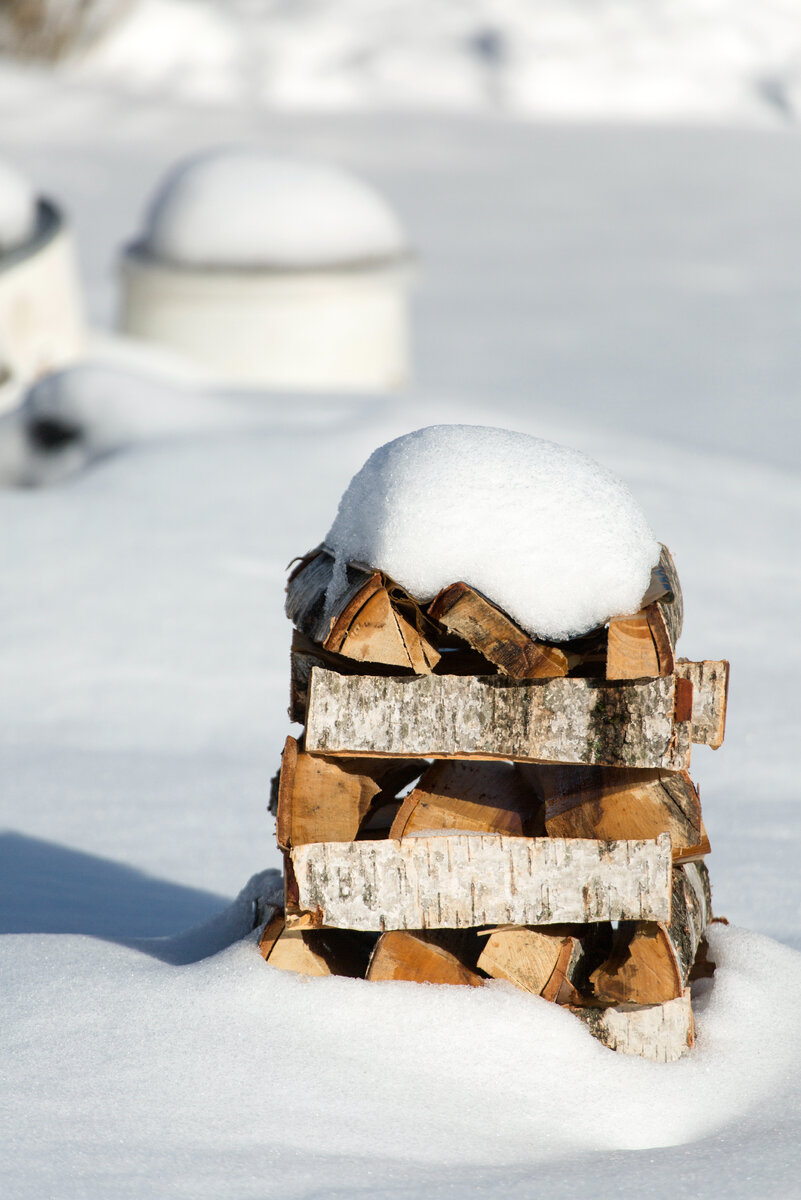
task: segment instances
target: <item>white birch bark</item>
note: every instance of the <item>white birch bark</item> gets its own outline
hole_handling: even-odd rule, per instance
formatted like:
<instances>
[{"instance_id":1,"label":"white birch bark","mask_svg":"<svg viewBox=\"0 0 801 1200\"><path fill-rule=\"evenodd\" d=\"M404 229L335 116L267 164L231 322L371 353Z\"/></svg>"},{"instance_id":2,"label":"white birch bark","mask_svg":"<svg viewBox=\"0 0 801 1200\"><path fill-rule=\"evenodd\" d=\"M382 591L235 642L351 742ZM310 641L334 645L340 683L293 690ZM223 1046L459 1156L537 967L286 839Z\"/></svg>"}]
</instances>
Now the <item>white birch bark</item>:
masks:
<instances>
[{"instance_id":1,"label":"white birch bark","mask_svg":"<svg viewBox=\"0 0 801 1200\"><path fill-rule=\"evenodd\" d=\"M682 1057L694 1043L694 1026L689 989L683 995L663 1004L634 1009L621 1008L575 1008L571 1010L588 1026L590 1033L609 1048L618 1052L638 1056L657 1062L672 1062Z\"/></svg>"}]
</instances>

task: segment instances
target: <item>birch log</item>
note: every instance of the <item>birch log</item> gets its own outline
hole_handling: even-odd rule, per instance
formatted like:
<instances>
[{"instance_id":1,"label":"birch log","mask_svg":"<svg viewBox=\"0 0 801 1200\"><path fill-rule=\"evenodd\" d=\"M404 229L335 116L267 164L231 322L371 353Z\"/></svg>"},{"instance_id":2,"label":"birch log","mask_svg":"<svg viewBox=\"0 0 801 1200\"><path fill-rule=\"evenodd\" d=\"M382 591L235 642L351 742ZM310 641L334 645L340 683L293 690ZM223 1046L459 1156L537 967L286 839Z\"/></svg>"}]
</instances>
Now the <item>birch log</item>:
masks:
<instances>
[{"instance_id":1,"label":"birch log","mask_svg":"<svg viewBox=\"0 0 801 1200\"><path fill-rule=\"evenodd\" d=\"M312 976L338 975L353 978L364 978L371 948L362 938L345 930L293 930L286 927L283 914L279 912L266 927L260 939L259 948L262 955L270 965L281 970Z\"/></svg>"},{"instance_id":2,"label":"birch log","mask_svg":"<svg viewBox=\"0 0 801 1200\"><path fill-rule=\"evenodd\" d=\"M614 618L609 622L606 679L617 680L670 675L675 669L675 647L683 625L683 599L676 569L668 549L663 545L659 563L653 572L650 585L641 602L641 609L637 614Z\"/></svg>"},{"instance_id":3,"label":"birch log","mask_svg":"<svg viewBox=\"0 0 801 1200\"><path fill-rule=\"evenodd\" d=\"M544 835L543 805L510 763L463 760L439 760L425 771L416 786L402 802L388 835L395 838L442 830L528 836Z\"/></svg>"},{"instance_id":4,"label":"birch log","mask_svg":"<svg viewBox=\"0 0 801 1200\"><path fill-rule=\"evenodd\" d=\"M692 1047L694 1040L694 1026L689 989L681 996L664 1004L640 1008L575 1008L571 1010L586 1024L591 1034L609 1048L618 1052L642 1057L652 1061L665 1063L678 1060Z\"/></svg>"},{"instance_id":5,"label":"birch log","mask_svg":"<svg viewBox=\"0 0 801 1200\"><path fill-rule=\"evenodd\" d=\"M393 930L382 934L378 939L367 970L366 978L371 981L403 980L412 982L470 986L483 986L485 979L460 960L459 934L454 931L433 932Z\"/></svg>"},{"instance_id":6,"label":"birch log","mask_svg":"<svg viewBox=\"0 0 801 1200\"><path fill-rule=\"evenodd\" d=\"M714 749L718 749L724 740L729 678L729 662L725 660L696 662L680 659L676 665L676 676L692 683L693 695L691 739L694 743L705 744Z\"/></svg>"},{"instance_id":7,"label":"birch log","mask_svg":"<svg viewBox=\"0 0 801 1200\"><path fill-rule=\"evenodd\" d=\"M370 842L320 843L296 847L289 855L290 870L287 874L287 923L308 927L331 926L359 930L461 928L489 925L534 925L629 920L667 921L670 917L670 838L664 834L654 841L603 841L456 834Z\"/></svg>"},{"instance_id":8,"label":"birch log","mask_svg":"<svg viewBox=\"0 0 801 1200\"><path fill-rule=\"evenodd\" d=\"M488 931L484 947L478 959L478 967L491 977L505 980L524 990L560 1004L575 1004L581 1002L582 985L587 982L587 946L593 939L594 932L604 927L596 926L549 927L533 928L514 926Z\"/></svg>"},{"instance_id":9,"label":"birch log","mask_svg":"<svg viewBox=\"0 0 801 1200\"><path fill-rule=\"evenodd\" d=\"M659 767L675 770L687 769L690 755L690 710L678 707L682 692L674 677L612 685L590 679L568 678L517 682L497 676L353 677L313 667L311 673L305 746L308 753L442 758L467 757L587 763L626 767Z\"/></svg>"}]
</instances>

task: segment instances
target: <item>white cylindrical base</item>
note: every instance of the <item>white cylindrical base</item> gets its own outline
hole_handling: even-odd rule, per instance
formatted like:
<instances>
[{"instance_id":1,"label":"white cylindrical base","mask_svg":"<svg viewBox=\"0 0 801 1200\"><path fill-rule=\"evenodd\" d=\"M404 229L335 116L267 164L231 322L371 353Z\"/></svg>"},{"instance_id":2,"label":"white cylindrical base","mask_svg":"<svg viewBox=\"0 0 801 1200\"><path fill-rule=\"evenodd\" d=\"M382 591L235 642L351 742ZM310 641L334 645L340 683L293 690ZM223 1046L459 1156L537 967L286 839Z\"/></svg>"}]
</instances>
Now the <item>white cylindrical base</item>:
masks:
<instances>
[{"instance_id":1,"label":"white cylindrical base","mask_svg":"<svg viewBox=\"0 0 801 1200\"><path fill-rule=\"evenodd\" d=\"M138 338L154 341L196 359L222 377L241 384L302 389L383 390L399 387L409 375L408 297L409 267L404 262L315 271L234 270L181 267L159 262L134 246L123 255L121 329Z\"/></svg>"},{"instance_id":2,"label":"white cylindrical base","mask_svg":"<svg viewBox=\"0 0 801 1200\"><path fill-rule=\"evenodd\" d=\"M47 201L39 201L37 232L30 242L0 257L0 357L13 376L22 381L32 380L78 361L85 352L87 335L73 237L60 212Z\"/></svg>"}]
</instances>

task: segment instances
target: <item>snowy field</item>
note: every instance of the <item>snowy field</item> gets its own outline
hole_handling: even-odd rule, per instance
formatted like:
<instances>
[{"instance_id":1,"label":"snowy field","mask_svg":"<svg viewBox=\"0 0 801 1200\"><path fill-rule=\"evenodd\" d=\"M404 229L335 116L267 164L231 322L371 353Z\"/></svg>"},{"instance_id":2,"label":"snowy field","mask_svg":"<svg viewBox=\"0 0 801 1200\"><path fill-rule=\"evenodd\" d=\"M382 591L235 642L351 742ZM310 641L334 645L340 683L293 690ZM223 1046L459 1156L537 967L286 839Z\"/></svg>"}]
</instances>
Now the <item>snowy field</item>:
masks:
<instances>
[{"instance_id":1,"label":"snowy field","mask_svg":"<svg viewBox=\"0 0 801 1200\"><path fill-rule=\"evenodd\" d=\"M0 69L0 151L72 211L93 324L114 321L116 252L137 229L152 189L175 158L212 144L246 140L335 161L362 173L396 205L421 259L414 302L415 382L398 398L199 395L142 385L142 406L204 413L203 429L150 436L144 419L135 445L52 489L0 492L0 611L2 615L0 913L2 971L0 1194L9 1197L541 1197L792 1197L800 1194L801 1038L801 813L797 770L801 381L801 136L795 130L521 123L492 116L276 114L248 104L191 106L3 65ZM287 731L289 626L282 613L286 564L326 534L347 481L379 443L435 421L500 425L560 441L586 452L625 479L678 564L687 609L681 651L690 658L729 658L733 668L726 743L717 753L696 746L693 761L713 850L709 862L716 911L733 922L712 932L718 975L698 992L698 1047L687 1060L665 1067L609 1054L569 1014L500 985L478 990L293 978L266 967L250 933L249 877L279 866L266 795Z\"/></svg>"}]
</instances>

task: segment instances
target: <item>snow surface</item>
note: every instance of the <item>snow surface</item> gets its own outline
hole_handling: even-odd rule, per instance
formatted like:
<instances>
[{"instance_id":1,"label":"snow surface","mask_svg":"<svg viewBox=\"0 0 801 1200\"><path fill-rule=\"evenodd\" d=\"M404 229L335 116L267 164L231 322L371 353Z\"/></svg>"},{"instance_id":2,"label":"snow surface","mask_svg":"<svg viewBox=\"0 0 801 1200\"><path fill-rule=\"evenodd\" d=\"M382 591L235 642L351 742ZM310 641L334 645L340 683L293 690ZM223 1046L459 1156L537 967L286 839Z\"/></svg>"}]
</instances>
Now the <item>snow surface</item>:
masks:
<instances>
[{"instance_id":1,"label":"snow surface","mask_svg":"<svg viewBox=\"0 0 801 1200\"><path fill-rule=\"evenodd\" d=\"M70 77L177 97L194 103L243 105L262 103L290 109L411 107L417 109L501 112L539 118L740 121L779 125L797 119L801 106L801 4L795 0L661 0L483 0L383 0L306 0L302 5L276 0L136 0L123 20L68 70Z\"/></svg>"},{"instance_id":2,"label":"snow surface","mask_svg":"<svg viewBox=\"0 0 801 1200\"><path fill-rule=\"evenodd\" d=\"M32 237L36 227L37 209L35 193L32 186L23 173L10 163L0 159L0 255L25 244Z\"/></svg>"},{"instance_id":3,"label":"snow surface","mask_svg":"<svg viewBox=\"0 0 801 1200\"><path fill-rule=\"evenodd\" d=\"M292 268L327 267L399 257L406 249L403 232L394 213L377 192L345 170L325 164L271 154L258 148L232 146L204 153L176 166L160 187L147 216L143 242L149 253L164 261L197 266Z\"/></svg>"},{"instance_id":4,"label":"snow surface","mask_svg":"<svg viewBox=\"0 0 801 1200\"><path fill-rule=\"evenodd\" d=\"M610 472L578 451L527 435L497 428L451 424L417 430L378 448L353 478L341 500L325 544L335 552L334 574L327 602L333 607L338 587L346 586L346 563L359 562L382 570L423 603L451 584L460 580L479 590L534 635L556 640L574 637L603 624L611 617L637 612L661 550L629 489Z\"/></svg>"},{"instance_id":5,"label":"snow surface","mask_svg":"<svg viewBox=\"0 0 801 1200\"><path fill-rule=\"evenodd\" d=\"M113 322L113 261L157 181L174 160L213 141L268 138L272 148L334 159L375 180L401 212L425 263L415 304L416 385L399 399L264 396L244 424L234 396L194 385L137 387L128 361L124 410L141 404L139 433L53 488L0 491L0 755L3 765L0 906L2 970L0 1192L11 1199L348 1197L443 1200L634 1195L659 1200L789 1200L801 1179L801 1043L795 1017L801 942L801 809L797 771L801 496L798 392L801 368L801 138L796 130L632 129L401 116L273 116L249 107L198 112L9 67L0 73L0 142L38 186L73 214L93 319ZM727 740L718 753L694 747L692 772L703 798L715 908L741 927L713 931L720 974L698 1005L699 1044L692 1058L665 1068L609 1055L560 1011L496 987L482 992L292 979L263 966L251 941L249 896L228 907L250 875L280 864L265 803L287 730L288 625L282 613L287 563L327 527L345 485L375 447L421 426L444 423L500 425L577 447L621 476L676 557L686 604L683 655L732 659Z\"/></svg>"}]
</instances>

